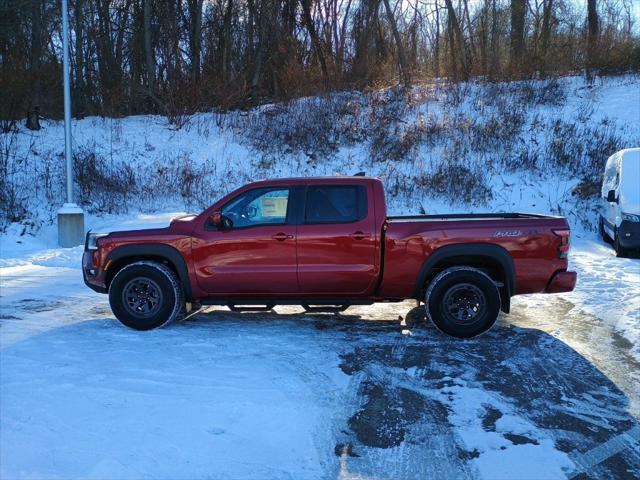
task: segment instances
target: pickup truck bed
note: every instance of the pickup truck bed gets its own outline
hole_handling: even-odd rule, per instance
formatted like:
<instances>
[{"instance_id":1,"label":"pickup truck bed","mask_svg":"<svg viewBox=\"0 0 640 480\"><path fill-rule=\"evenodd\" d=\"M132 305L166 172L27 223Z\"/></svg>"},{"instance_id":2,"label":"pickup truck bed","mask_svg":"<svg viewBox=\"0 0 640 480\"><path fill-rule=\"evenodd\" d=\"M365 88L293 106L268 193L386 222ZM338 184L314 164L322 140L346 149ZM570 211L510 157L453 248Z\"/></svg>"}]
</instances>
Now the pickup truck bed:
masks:
<instances>
[{"instance_id":1,"label":"pickup truck bed","mask_svg":"<svg viewBox=\"0 0 640 480\"><path fill-rule=\"evenodd\" d=\"M395 221L397 222L408 221L412 222L419 221L439 221L482 220L520 219L549 218L564 218L546 215L527 213L513 213L494 212L490 213L475 213L453 214L419 215L390 216L386 218L391 222Z\"/></svg>"},{"instance_id":2,"label":"pickup truck bed","mask_svg":"<svg viewBox=\"0 0 640 480\"><path fill-rule=\"evenodd\" d=\"M309 309L319 305L338 310L354 304L413 299L424 301L429 317L445 332L459 336L473 336L491 327L500 309L509 312L511 295L526 293L554 293L573 290L576 274L566 270L570 228L563 217L518 213L387 216L383 187L378 179L363 177L335 177L325 178L284 179L252 183L229 194L198 215L176 219L165 229L89 234L82 266L86 284L98 292L109 293L113 311L124 324L141 329L155 328L182 315L186 304L225 304L235 309L246 307L268 309L279 303L298 303Z\"/></svg>"}]
</instances>

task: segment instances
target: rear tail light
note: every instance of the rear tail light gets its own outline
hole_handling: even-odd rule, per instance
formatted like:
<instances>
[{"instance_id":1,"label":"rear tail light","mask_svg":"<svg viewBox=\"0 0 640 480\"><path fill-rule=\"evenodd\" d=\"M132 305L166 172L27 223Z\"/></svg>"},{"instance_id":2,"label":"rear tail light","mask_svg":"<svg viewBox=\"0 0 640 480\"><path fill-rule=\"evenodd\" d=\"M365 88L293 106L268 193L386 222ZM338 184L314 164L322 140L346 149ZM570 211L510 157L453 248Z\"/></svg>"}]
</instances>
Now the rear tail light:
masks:
<instances>
[{"instance_id":1,"label":"rear tail light","mask_svg":"<svg viewBox=\"0 0 640 480\"><path fill-rule=\"evenodd\" d=\"M558 247L558 257L564 259L568 258L568 254L570 247L570 229L554 229L553 232L556 236L560 237L560 243Z\"/></svg>"}]
</instances>

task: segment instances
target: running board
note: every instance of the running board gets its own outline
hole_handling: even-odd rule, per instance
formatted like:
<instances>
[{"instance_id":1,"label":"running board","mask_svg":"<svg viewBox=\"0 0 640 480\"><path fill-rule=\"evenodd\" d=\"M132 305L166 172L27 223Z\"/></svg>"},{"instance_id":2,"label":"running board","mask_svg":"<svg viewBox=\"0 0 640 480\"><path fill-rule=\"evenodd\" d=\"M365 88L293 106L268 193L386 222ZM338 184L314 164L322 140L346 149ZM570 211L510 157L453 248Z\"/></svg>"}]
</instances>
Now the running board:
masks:
<instances>
[{"instance_id":1,"label":"running board","mask_svg":"<svg viewBox=\"0 0 640 480\"><path fill-rule=\"evenodd\" d=\"M228 303L227 306L231 311L236 312L263 312L272 310L275 307L276 303L267 303L264 305L240 305Z\"/></svg>"},{"instance_id":2,"label":"running board","mask_svg":"<svg viewBox=\"0 0 640 480\"><path fill-rule=\"evenodd\" d=\"M320 304L316 304L302 303L301 305L306 312L313 313L325 312L328 313L337 313L342 312L348 309L352 304L340 304L334 305Z\"/></svg>"}]
</instances>

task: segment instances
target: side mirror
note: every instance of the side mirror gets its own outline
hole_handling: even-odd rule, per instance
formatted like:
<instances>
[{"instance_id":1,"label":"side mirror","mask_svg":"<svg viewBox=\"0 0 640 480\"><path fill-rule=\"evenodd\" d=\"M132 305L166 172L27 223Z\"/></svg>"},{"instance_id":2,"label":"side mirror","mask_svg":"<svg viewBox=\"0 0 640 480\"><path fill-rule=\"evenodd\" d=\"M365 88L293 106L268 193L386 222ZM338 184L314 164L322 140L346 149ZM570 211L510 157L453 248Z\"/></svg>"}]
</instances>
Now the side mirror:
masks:
<instances>
[{"instance_id":1,"label":"side mirror","mask_svg":"<svg viewBox=\"0 0 640 480\"><path fill-rule=\"evenodd\" d=\"M233 222L227 217L223 215L218 211L214 211L208 220L216 227L220 230L225 230L233 228Z\"/></svg>"},{"instance_id":2,"label":"side mirror","mask_svg":"<svg viewBox=\"0 0 640 480\"><path fill-rule=\"evenodd\" d=\"M618 199L616 197L615 191L613 190L609 190L607 196L607 202L614 203L618 203Z\"/></svg>"}]
</instances>

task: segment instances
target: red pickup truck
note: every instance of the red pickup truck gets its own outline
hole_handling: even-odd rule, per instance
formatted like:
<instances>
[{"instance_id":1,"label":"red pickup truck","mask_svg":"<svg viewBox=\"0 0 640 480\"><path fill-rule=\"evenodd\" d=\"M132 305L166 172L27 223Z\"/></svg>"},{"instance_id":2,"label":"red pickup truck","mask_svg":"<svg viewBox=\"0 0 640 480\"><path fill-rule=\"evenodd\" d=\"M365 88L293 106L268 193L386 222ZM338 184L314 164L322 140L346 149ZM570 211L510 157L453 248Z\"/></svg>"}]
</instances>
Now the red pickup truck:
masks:
<instances>
[{"instance_id":1,"label":"red pickup truck","mask_svg":"<svg viewBox=\"0 0 640 480\"><path fill-rule=\"evenodd\" d=\"M309 311L325 310L342 311L351 305L414 299L425 302L426 314L441 331L459 337L472 337L492 327L500 311L509 312L511 296L518 294L570 292L575 286L577 273L567 271L570 228L563 217L515 213L435 215L387 217L383 185L377 178L347 177L282 179L252 183L225 196L200 214L174 219L167 228L114 232L107 234L88 233L83 258L84 282L95 291L108 294L113 314L125 325L142 331L165 325L201 305L226 305L233 310L268 310L279 304L299 304Z\"/></svg>"}]
</instances>

